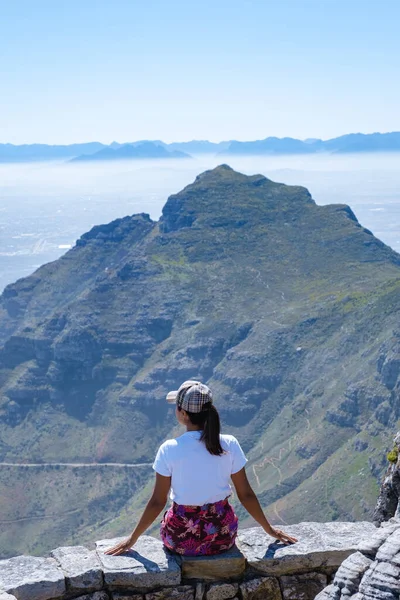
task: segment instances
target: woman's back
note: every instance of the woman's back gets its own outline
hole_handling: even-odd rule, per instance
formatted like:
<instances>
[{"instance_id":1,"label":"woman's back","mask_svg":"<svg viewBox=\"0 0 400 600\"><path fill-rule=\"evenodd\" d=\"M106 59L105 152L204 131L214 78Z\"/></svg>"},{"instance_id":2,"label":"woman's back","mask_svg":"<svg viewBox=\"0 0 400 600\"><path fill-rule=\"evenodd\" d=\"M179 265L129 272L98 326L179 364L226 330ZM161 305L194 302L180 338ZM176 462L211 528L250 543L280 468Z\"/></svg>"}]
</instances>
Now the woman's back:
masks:
<instances>
[{"instance_id":1,"label":"woman's back","mask_svg":"<svg viewBox=\"0 0 400 600\"><path fill-rule=\"evenodd\" d=\"M178 504L199 506L219 501L224 499L231 494L230 479L232 474L238 472L246 464L247 460L236 438L230 435L220 435L220 440L224 453L219 456L211 454L200 439L202 431L188 431L176 439L168 440L161 445L152 468L161 475L171 477L171 499Z\"/></svg>"}]
</instances>

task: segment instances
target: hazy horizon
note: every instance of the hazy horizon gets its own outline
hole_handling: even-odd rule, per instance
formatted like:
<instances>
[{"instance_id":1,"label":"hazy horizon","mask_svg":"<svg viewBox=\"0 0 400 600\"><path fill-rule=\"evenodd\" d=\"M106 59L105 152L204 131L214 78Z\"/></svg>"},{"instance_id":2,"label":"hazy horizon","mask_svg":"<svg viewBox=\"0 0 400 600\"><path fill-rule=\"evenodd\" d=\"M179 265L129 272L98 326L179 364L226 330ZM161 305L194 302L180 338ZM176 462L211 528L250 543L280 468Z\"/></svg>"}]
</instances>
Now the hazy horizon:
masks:
<instances>
[{"instance_id":1,"label":"hazy horizon","mask_svg":"<svg viewBox=\"0 0 400 600\"><path fill-rule=\"evenodd\" d=\"M16 143L9 142L8 140L0 140L0 144L17 146L32 145L65 146L70 146L78 144L83 144L98 143L108 145L115 143L123 145L141 142L151 142L155 143L160 142L167 144L195 142L210 142L215 144L224 143L235 141L246 142L262 141L270 137L274 137L279 139L288 138L297 139L304 141L312 139L326 141L353 134L359 134L363 135L400 133L400 127L397 129L389 129L385 131L379 131L375 129L361 131L351 130L342 131L330 137L318 137L310 134L299 137L290 134L282 135L277 134L273 135L259 135L250 139L246 137L238 138L231 136L222 139L208 138L202 137L194 138L189 136L184 139L178 138L162 139L161 137L151 138L142 138L132 139L128 141L121 141L114 136L106 140L96 137L92 139L80 139L71 141L67 143L55 140L51 142L45 142L41 140L35 140Z\"/></svg>"},{"instance_id":2,"label":"hazy horizon","mask_svg":"<svg viewBox=\"0 0 400 600\"><path fill-rule=\"evenodd\" d=\"M335 155L308 155L247 157L233 156L226 157L203 155L189 161L175 160L162 161L150 160L92 163L69 163L61 162L0 164L0 292L5 285L31 273L41 265L59 257L84 233L95 225L140 212L148 212L153 220L157 220L169 195L177 192L193 181L199 173L225 162L235 169L248 174L261 173L271 179L292 185L302 185L308 188L317 204L344 203L351 207L361 224L371 230L376 236L395 250L400 251L400 154L378 154Z\"/></svg>"}]
</instances>

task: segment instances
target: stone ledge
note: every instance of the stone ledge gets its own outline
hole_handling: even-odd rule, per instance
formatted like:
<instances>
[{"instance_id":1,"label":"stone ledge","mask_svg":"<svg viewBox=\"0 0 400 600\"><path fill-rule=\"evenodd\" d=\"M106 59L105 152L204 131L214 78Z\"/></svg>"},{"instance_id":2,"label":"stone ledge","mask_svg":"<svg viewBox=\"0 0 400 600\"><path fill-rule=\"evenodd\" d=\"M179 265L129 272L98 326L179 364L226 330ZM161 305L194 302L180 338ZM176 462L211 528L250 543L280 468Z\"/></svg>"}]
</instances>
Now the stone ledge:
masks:
<instances>
[{"instance_id":1,"label":"stone ledge","mask_svg":"<svg viewBox=\"0 0 400 600\"><path fill-rule=\"evenodd\" d=\"M400 544L400 529L393 528L391 540L384 545L381 532L371 523L303 523L284 528L300 540L297 544L286 546L269 537L259 528L238 531L238 547L220 555L207 557L179 557L166 550L161 541L149 536L141 536L134 549L121 556L107 556L103 552L123 538L98 541L96 552L81 546L57 548L51 552L51 558L21 556L0 561L0 600L234 600L239 597L246 600L264 600L266 593L271 600L313 600L316 594L327 582L327 577L336 571L343 559L360 547L364 546L371 559L376 553L376 560L385 566ZM355 564L354 559L342 567L342 579L350 586Z\"/></svg>"},{"instance_id":2,"label":"stone ledge","mask_svg":"<svg viewBox=\"0 0 400 600\"><path fill-rule=\"evenodd\" d=\"M117 538L109 540L103 540L96 542L97 554L102 567L105 583L109 589L127 588L139 591L146 591L159 587L180 585L181 579L181 571L178 558L167 551L161 541L149 536L145 535L140 537L135 545L135 549L118 556L112 556L104 554L107 549L126 538Z\"/></svg>"},{"instance_id":3,"label":"stone ledge","mask_svg":"<svg viewBox=\"0 0 400 600\"><path fill-rule=\"evenodd\" d=\"M21 556L0 560L0 590L13 595L19 600L47 600L62 597L66 590L65 579L63 571L59 568L56 562L53 558L48 558Z\"/></svg>"},{"instance_id":4,"label":"stone ledge","mask_svg":"<svg viewBox=\"0 0 400 600\"><path fill-rule=\"evenodd\" d=\"M268 535L260 528L256 527L239 531L238 538L238 546L243 553L249 566L257 572L267 575L280 576L322 570L329 572L337 570L341 563L345 559L356 550L360 541L369 539L376 530L375 526L371 523L367 522L345 523L341 522L323 523L306 522L295 525L285 526L284 531L300 540L294 545L284 545Z\"/></svg>"},{"instance_id":5,"label":"stone ledge","mask_svg":"<svg viewBox=\"0 0 400 600\"><path fill-rule=\"evenodd\" d=\"M72 592L78 592L83 590L90 591L95 591L103 589L103 574L100 562L95 551L90 551L86 548L82 546L74 546L72 547L60 547L54 550L50 553L65 574L67 589Z\"/></svg>"}]
</instances>

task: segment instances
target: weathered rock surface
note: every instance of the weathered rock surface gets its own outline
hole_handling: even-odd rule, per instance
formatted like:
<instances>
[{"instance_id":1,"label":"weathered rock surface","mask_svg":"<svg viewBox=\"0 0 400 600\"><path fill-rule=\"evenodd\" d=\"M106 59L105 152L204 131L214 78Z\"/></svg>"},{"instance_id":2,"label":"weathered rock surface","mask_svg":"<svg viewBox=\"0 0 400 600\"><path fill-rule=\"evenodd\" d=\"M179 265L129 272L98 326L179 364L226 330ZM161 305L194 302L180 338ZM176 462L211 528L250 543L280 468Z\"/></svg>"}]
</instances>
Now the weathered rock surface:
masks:
<instances>
[{"instance_id":1,"label":"weathered rock surface","mask_svg":"<svg viewBox=\"0 0 400 600\"><path fill-rule=\"evenodd\" d=\"M392 522L384 523L381 527L376 529L370 537L364 540L360 541L357 549L363 554L374 559L379 549L382 545L388 538L393 532L400 528L400 521L398 522Z\"/></svg>"},{"instance_id":2,"label":"weathered rock surface","mask_svg":"<svg viewBox=\"0 0 400 600\"><path fill-rule=\"evenodd\" d=\"M238 583L225 583L223 584L216 584L211 586L207 592L206 596L206 600L225 600L232 599L237 594L238 588Z\"/></svg>"},{"instance_id":3,"label":"weathered rock surface","mask_svg":"<svg viewBox=\"0 0 400 600\"><path fill-rule=\"evenodd\" d=\"M144 600L144 598L143 594L138 594L126 592L127 593L121 592L113 592L112 595L112 599L115 600Z\"/></svg>"},{"instance_id":4,"label":"weathered rock surface","mask_svg":"<svg viewBox=\"0 0 400 600\"><path fill-rule=\"evenodd\" d=\"M55 558L65 575L68 589L73 592L83 590L100 590L103 586L103 574L98 556L95 551L90 551L86 548L82 546L75 546L71 547L61 547L56 549L51 552L51 556Z\"/></svg>"},{"instance_id":5,"label":"weathered rock surface","mask_svg":"<svg viewBox=\"0 0 400 600\"><path fill-rule=\"evenodd\" d=\"M97 591L95 592L90 594L86 594L77 598L73 599L76 600L109 600L109 596L107 592L103 591Z\"/></svg>"},{"instance_id":6,"label":"weathered rock surface","mask_svg":"<svg viewBox=\"0 0 400 600\"><path fill-rule=\"evenodd\" d=\"M0 561L0 589L13 595L19 600L45 600L62 596L66 588L64 575L54 559L28 556L20 556Z\"/></svg>"},{"instance_id":7,"label":"weathered rock surface","mask_svg":"<svg viewBox=\"0 0 400 600\"><path fill-rule=\"evenodd\" d=\"M350 597L354 600L398 600L400 596L400 523L389 523L383 525L368 542L364 541L360 545L358 551L347 558L340 567L335 575L333 583L322 591L315 600L346 600Z\"/></svg>"},{"instance_id":8,"label":"weathered rock surface","mask_svg":"<svg viewBox=\"0 0 400 600\"><path fill-rule=\"evenodd\" d=\"M337 522L329 523L314 523L310 522L285 527L285 531L298 539L298 543L291 545L284 545L269 536L259 528L252 528L239 531L238 544L250 566L259 572L277 576L315 571L317 569L325 569L332 572L338 568L344 559L355 551L360 541L368 539L376 530L373 524L368 522L346 523Z\"/></svg>"},{"instance_id":9,"label":"weathered rock surface","mask_svg":"<svg viewBox=\"0 0 400 600\"><path fill-rule=\"evenodd\" d=\"M105 550L118 543L125 538L117 538L109 540L103 540L96 542L97 553L104 573L104 581L111 590L122 587L135 589L139 591L152 589L158 587L179 585L181 580L181 570L176 557L166 551L161 541L149 536L145 535L140 537L135 545L135 549L118 556L112 556L104 554Z\"/></svg>"},{"instance_id":10,"label":"weathered rock surface","mask_svg":"<svg viewBox=\"0 0 400 600\"><path fill-rule=\"evenodd\" d=\"M234 547L218 556L218 560L211 556L188 557L184 556L181 557L182 563L182 577L186 579L195 579L210 580L214 581L238 578L242 576L245 570L245 558L242 553L237 547Z\"/></svg>"},{"instance_id":11,"label":"weathered rock surface","mask_svg":"<svg viewBox=\"0 0 400 600\"><path fill-rule=\"evenodd\" d=\"M145 596L145 600L194 600L195 594L195 589L191 586L179 586L172 588L166 588L159 590L155 592L147 593Z\"/></svg>"},{"instance_id":12,"label":"weathered rock surface","mask_svg":"<svg viewBox=\"0 0 400 600\"><path fill-rule=\"evenodd\" d=\"M315 596L327 585L327 575L320 573L305 573L307 574L291 575L287 575L280 578L283 600L314 600Z\"/></svg>"},{"instance_id":13,"label":"weathered rock surface","mask_svg":"<svg viewBox=\"0 0 400 600\"><path fill-rule=\"evenodd\" d=\"M282 598L278 581L272 577L261 577L246 582L240 585L240 588L243 600L282 600Z\"/></svg>"},{"instance_id":14,"label":"weathered rock surface","mask_svg":"<svg viewBox=\"0 0 400 600\"><path fill-rule=\"evenodd\" d=\"M8 592L2 592L0 589L0 600L17 600L15 596L12 595L7 593Z\"/></svg>"}]
</instances>

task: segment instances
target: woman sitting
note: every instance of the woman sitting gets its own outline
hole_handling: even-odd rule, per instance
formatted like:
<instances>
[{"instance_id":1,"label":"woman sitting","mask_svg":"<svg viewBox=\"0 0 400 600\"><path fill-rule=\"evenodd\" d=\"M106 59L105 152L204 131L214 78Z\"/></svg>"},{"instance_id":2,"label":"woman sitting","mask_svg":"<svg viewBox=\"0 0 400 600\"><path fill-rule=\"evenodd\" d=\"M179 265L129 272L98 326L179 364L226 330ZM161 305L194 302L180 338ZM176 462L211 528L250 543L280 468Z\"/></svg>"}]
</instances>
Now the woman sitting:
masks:
<instances>
[{"instance_id":1,"label":"woman sitting","mask_svg":"<svg viewBox=\"0 0 400 600\"><path fill-rule=\"evenodd\" d=\"M266 533L285 543L295 543L296 539L271 526L264 514L257 498L248 481L244 467L247 460L236 438L232 435L220 434L220 421L218 412L214 405L211 390L200 382L191 380L183 383L177 391L170 392L167 397L168 402L176 404L176 417L179 423L186 427L186 432L177 438L165 441L159 448L153 466L156 473L156 480L153 493L135 529L127 539L107 551L106 554L118 555L133 547L139 537L153 522L165 506L169 491L172 505L164 515L160 530L162 541L168 549L181 555L194 556L218 554L234 546L237 533L238 519L228 499L231 493L230 480L232 480L239 500L249 513L262 527Z\"/></svg>"}]
</instances>

